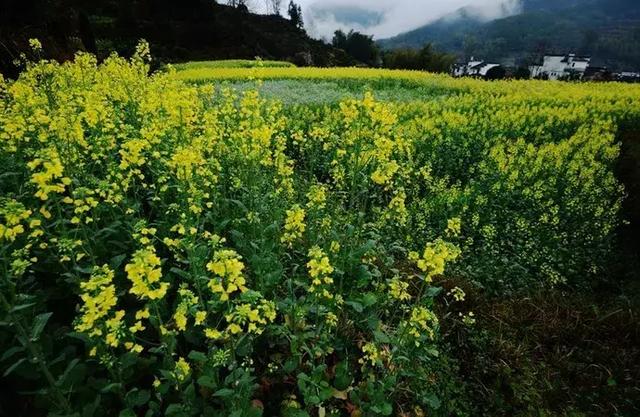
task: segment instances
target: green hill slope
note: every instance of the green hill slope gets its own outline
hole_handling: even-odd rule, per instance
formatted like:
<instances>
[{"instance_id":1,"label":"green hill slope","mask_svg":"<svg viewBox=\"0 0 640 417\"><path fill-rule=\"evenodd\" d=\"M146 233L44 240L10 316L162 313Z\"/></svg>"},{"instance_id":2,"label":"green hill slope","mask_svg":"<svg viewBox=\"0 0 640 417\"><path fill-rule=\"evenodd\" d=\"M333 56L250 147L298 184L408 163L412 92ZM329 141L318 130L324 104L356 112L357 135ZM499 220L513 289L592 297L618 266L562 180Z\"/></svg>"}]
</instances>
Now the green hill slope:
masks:
<instances>
[{"instance_id":1,"label":"green hill slope","mask_svg":"<svg viewBox=\"0 0 640 417\"><path fill-rule=\"evenodd\" d=\"M329 66L355 64L345 53L309 36L281 16L253 14L242 8L234 8L206 0L182 0L178 2L167 0L51 0L2 0L0 4L0 73L13 78L18 72L13 63L20 53L29 49L28 38L38 38L43 44L45 57L63 61L70 59L76 50L84 50L95 53L101 59L115 51L124 55L131 55L139 39L144 38L150 43L153 56L161 62L181 62L195 60L228 59L252 59L257 56L267 59L291 61L301 65Z\"/></svg>"},{"instance_id":2,"label":"green hill slope","mask_svg":"<svg viewBox=\"0 0 640 417\"><path fill-rule=\"evenodd\" d=\"M473 55L487 59L510 63L525 62L545 53L574 51L578 53L593 55L595 64L608 66L614 69L640 69L640 2L633 0L524 0L520 14L486 22L462 9L437 21L417 29L380 42L383 47L389 49L400 47L418 47L430 41L439 49L457 54L461 58Z\"/></svg>"}]
</instances>

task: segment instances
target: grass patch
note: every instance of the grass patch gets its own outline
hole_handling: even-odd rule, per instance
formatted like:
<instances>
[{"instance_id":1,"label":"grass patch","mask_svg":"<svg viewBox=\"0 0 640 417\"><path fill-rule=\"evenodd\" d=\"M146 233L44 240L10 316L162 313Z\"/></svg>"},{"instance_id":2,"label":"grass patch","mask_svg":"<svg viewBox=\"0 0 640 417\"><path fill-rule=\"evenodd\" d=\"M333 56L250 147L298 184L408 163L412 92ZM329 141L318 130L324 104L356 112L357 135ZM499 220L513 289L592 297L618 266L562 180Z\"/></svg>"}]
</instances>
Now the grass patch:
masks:
<instances>
[{"instance_id":1,"label":"grass patch","mask_svg":"<svg viewBox=\"0 0 640 417\"><path fill-rule=\"evenodd\" d=\"M220 69L237 68L254 68L258 67L275 68L291 68L296 66L292 63L284 61L262 60L246 60L237 59L233 60L221 60L199 61L193 61L182 63L172 64L175 69L179 71L192 70Z\"/></svg>"}]
</instances>

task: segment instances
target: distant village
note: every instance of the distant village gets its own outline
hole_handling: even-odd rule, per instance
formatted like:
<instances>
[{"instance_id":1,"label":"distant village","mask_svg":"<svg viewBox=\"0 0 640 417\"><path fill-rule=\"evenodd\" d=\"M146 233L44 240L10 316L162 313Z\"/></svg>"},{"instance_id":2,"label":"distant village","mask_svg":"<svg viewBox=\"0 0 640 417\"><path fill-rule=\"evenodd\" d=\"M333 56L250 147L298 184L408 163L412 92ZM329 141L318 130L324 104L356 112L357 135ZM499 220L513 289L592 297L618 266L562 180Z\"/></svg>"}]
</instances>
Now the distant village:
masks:
<instances>
[{"instance_id":1,"label":"distant village","mask_svg":"<svg viewBox=\"0 0 640 417\"><path fill-rule=\"evenodd\" d=\"M591 56L580 56L572 53L564 55L545 55L540 63L526 67L514 68L471 58L469 62L454 64L450 73L456 77L475 77L490 80L509 78L525 78L555 80L609 81L632 82L640 82L640 72L612 72L605 67L591 66Z\"/></svg>"}]
</instances>

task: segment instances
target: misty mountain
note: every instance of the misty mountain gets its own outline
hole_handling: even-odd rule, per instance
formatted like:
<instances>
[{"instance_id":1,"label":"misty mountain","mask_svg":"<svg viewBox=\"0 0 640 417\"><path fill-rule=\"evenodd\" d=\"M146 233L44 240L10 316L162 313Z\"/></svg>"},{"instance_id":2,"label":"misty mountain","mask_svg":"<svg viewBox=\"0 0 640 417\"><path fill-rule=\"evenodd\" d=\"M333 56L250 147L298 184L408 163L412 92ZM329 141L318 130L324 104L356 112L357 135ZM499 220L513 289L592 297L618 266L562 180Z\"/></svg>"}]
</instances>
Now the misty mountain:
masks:
<instances>
[{"instance_id":1,"label":"misty mountain","mask_svg":"<svg viewBox=\"0 0 640 417\"><path fill-rule=\"evenodd\" d=\"M340 24L347 26L359 25L364 27L377 25L383 20L383 13L356 6L348 6L350 5L340 6L332 5L328 6L318 3L311 6L309 10L313 19L321 21L332 20Z\"/></svg>"},{"instance_id":2,"label":"misty mountain","mask_svg":"<svg viewBox=\"0 0 640 417\"><path fill-rule=\"evenodd\" d=\"M594 58L594 65L603 65L615 69L640 69L640 2L636 0L523 0L519 11L513 15L488 21L470 8L464 8L419 28L379 42L384 49L404 47L416 48L430 42L438 49L456 54L461 60L473 56L509 64L525 64L535 60L545 53L564 53L573 52L590 55Z\"/></svg>"}]
</instances>

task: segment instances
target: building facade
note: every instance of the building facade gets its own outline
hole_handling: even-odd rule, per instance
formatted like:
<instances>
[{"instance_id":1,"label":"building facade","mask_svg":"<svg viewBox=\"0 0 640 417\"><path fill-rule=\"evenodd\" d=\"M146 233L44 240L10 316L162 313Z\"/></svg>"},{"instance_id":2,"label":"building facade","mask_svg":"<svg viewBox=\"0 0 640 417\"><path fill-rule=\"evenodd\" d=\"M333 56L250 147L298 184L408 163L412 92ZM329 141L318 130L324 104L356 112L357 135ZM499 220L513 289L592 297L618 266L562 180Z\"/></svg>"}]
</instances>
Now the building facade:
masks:
<instances>
[{"instance_id":1,"label":"building facade","mask_svg":"<svg viewBox=\"0 0 640 417\"><path fill-rule=\"evenodd\" d=\"M472 57L470 61L466 63L459 63L454 65L452 69L452 75L456 77L470 76L473 77L480 77L488 79L504 78L504 69L500 64L490 63L484 62L486 61L477 60Z\"/></svg>"},{"instance_id":2,"label":"building facade","mask_svg":"<svg viewBox=\"0 0 640 417\"><path fill-rule=\"evenodd\" d=\"M547 78L553 80L572 78L581 79L589 66L591 57L577 56L574 54L567 55L545 55L541 65L534 65L529 67L532 78Z\"/></svg>"}]
</instances>

